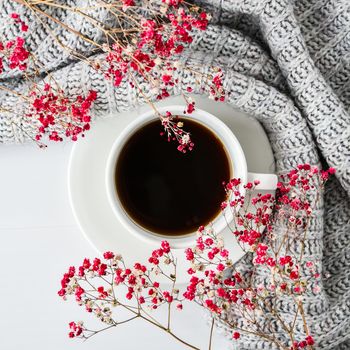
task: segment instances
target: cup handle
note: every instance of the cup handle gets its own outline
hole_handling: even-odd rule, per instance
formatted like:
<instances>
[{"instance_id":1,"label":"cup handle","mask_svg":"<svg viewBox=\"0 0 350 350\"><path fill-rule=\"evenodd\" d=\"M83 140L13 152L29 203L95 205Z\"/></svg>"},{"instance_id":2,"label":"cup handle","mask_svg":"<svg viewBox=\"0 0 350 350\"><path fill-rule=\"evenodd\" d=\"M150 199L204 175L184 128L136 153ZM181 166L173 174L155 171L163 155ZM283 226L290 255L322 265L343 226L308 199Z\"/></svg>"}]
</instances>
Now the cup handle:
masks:
<instances>
[{"instance_id":1,"label":"cup handle","mask_svg":"<svg viewBox=\"0 0 350 350\"><path fill-rule=\"evenodd\" d=\"M257 190L276 190L278 180L277 175L273 174L264 174L254 173L248 172L248 182L253 182L253 184L255 180L259 180L261 182L256 187Z\"/></svg>"}]
</instances>

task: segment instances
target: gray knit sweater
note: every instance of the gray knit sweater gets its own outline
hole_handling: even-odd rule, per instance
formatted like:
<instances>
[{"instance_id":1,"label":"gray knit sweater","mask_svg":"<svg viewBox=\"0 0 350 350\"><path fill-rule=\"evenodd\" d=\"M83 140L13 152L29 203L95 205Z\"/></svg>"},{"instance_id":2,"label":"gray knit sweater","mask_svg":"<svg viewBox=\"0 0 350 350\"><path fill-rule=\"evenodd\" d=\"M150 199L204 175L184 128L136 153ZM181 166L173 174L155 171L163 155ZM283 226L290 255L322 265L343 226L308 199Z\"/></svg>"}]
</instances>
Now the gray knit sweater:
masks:
<instances>
[{"instance_id":1,"label":"gray knit sweater","mask_svg":"<svg viewBox=\"0 0 350 350\"><path fill-rule=\"evenodd\" d=\"M188 65L198 61L203 64L204 69L211 64L221 65L225 73L224 87L229 94L226 102L256 117L266 130L273 148L278 171L283 172L300 163L322 164L337 168L336 177L327 184L323 200L313 217L308 234L305 257L314 261L323 273L321 293L314 295L310 292L306 298L306 311L312 333L316 339L318 349L350 349L350 121L350 0L204 0L201 2L213 12L213 20L206 33L197 35L186 58ZM134 91L125 84L116 90L104 78L85 65L71 60L66 52L51 38L48 28L82 53L91 54L91 47L52 22L45 20L47 27L11 0L2 0L0 4L0 22L14 10L23 14L30 26L27 36L30 48L70 95L75 95L93 88L97 90L99 97L94 110L96 116L112 115L117 111L129 109L138 103ZM56 17L95 40L101 39L101 33L73 13L51 9ZM23 142L27 138L22 131L13 126L8 116L0 114L0 143ZM272 345L252 337L241 337L241 349L272 349ZM5 83L20 90L27 88L13 72L5 72ZM0 106L10 108L17 104L16 98L0 91ZM182 83L190 81L194 78L187 72L179 72L180 83L172 93L179 94ZM292 306L287 300L280 305L281 312L288 318ZM66 0L70 5L92 3L93 0ZM16 123L21 125L24 130L32 128L17 116ZM5 37L13 36L11 27L1 28ZM104 11L93 14L103 21L109 21ZM251 263L247 257L242 263L242 270Z\"/></svg>"}]
</instances>

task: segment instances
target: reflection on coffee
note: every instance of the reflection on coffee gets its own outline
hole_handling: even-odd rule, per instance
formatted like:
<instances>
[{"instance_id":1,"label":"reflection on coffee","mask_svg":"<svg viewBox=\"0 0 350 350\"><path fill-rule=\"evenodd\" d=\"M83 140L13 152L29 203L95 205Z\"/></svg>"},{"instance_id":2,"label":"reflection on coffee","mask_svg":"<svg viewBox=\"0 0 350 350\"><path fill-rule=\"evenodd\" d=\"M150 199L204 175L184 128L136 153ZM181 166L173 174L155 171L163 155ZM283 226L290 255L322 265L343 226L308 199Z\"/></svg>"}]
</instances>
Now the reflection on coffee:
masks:
<instances>
[{"instance_id":1,"label":"reflection on coffee","mask_svg":"<svg viewBox=\"0 0 350 350\"><path fill-rule=\"evenodd\" d=\"M191 138L195 145L193 150L183 154L176 149L176 145L172 142L168 142L159 135L163 128L158 120L153 121L135 132L125 143L117 161L115 175L116 188L119 199L128 216L136 223L145 229L154 233L171 237L180 236L196 231L200 225L206 225L220 213L220 203L226 199L226 195L222 183L230 178L230 163L223 145L214 133L201 124L187 118L184 122L186 130L191 133Z\"/></svg>"}]
</instances>

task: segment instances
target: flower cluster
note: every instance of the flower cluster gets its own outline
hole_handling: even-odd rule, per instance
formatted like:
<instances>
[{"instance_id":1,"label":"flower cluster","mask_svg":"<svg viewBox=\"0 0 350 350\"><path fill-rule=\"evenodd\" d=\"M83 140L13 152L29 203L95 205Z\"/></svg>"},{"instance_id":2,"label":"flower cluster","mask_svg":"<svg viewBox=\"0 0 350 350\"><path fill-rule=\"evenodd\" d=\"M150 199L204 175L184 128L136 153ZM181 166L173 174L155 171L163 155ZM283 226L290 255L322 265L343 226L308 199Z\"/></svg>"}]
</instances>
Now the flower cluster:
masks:
<instances>
[{"instance_id":1,"label":"flower cluster","mask_svg":"<svg viewBox=\"0 0 350 350\"><path fill-rule=\"evenodd\" d=\"M183 130L183 122L179 121L177 117L170 112L166 112L164 116L162 115L158 115L161 120L165 131L160 133L161 137L162 136L166 135L168 142L176 140L179 143L177 148L181 153L186 153L187 150L191 151L193 149L194 145L190 137L190 133Z\"/></svg>"},{"instance_id":2,"label":"flower cluster","mask_svg":"<svg viewBox=\"0 0 350 350\"><path fill-rule=\"evenodd\" d=\"M72 295L80 306L84 306L86 311L93 314L108 326L116 326L118 323L114 317L113 308L119 307L129 311L133 319L139 317L143 318L148 316L148 311L156 309L164 304L169 305L175 302L178 309L183 309L179 295L179 290L174 287L176 280L174 273L176 264L168 242L163 241L158 249L153 251L148 261L150 266L145 265L138 262L127 268L121 256L109 251L103 254L103 260L96 258L91 261L85 258L80 266L76 268L72 265L63 276L60 289L57 294L64 299ZM82 323L78 324L72 321L69 325L69 337L75 337L88 338L98 332L88 330ZM157 278L165 278L172 283L169 289L163 289ZM125 298L126 303L117 298L117 289L121 291ZM170 267L171 273L165 270Z\"/></svg>"},{"instance_id":3,"label":"flower cluster","mask_svg":"<svg viewBox=\"0 0 350 350\"><path fill-rule=\"evenodd\" d=\"M135 89L137 98L147 101L156 110L151 100L160 100L170 96L176 86L182 84L182 93L186 106L184 113L191 114L195 109L195 102L187 95L194 91L201 91L218 101L222 101L226 98L223 86L223 73L219 67L213 67L204 73L201 66L188 65L180 60L186 47L192 43L196 32L206 30L210 15L198 7L181 0L144 1L140 0L120 0L111 4L102 2L97 5L114 20L114 24L103 24L92 14L87 15L84 8L74 8L75 13L83 16L82 20L89 22L94 26L99 22L99 28L106 38L105 42L95 41L77 32L41 8L41 0L35 3L19 2L38 17L45 17L75 34L82 40L105 52L105 57L102 61L98 58L80 57L83 62L98 70L106 79L111 81L116 88L126 83ZM31 90L35 90L40 71L45 71L45 67L38 67L39 62L26 48L24 39L19 36L7 42L0 41L0 75L5 68L24 70L24 77L28 82ZM61 121L66 132L66 136L56 130L48 133L48 126L52 124L52 113L44 110L36 111L31 104L26 116L40 112L39 118L27 118L26 122L30 123L37 119L41 124L39 132L35 135L28 135L29 128L23 128L20 122L15 125L35 141L40 145L44 145L39 141L43 133L48 134L50 140L59 141L65 136L74 140L89 127L87 123L75 120L71 122L67 121L65 112ZM157 112L163 126L168 141L176 141L178 150L184 153L193 149L193 144L190 135L170 113L162 114ZM22 33L28 31L28 26L16 12L10 15L11 23ZM180 69L188 72L194 78L192 87L180 80L178 73ZM64 43L57 37L57 41L69 52L73 53L76 49ZM31 56L32 69L27 73L28 60ZM15 91L11 91L23 98L23 102L28 103L27 98ZM49 2L43 2L46 9L54 5ZM61 5L64 9L71 10L70 5ZM0 85L0 89L10 92L8 88ZM14 114L18 112L5 110ZM85 101L75 101L79 104ZM63 101L66 97L58 98Z\"/></svg>"},{"instance_id":4,"label":"flower cluster","mask_svg":"<svg viewBox=\"0 0 350 350\"><path fill-rule=\"evenodd\" d=\"M25 78L30 86L27 95L22 95L17 92L13 92L20 97L24 103L24 111L20 113L21 117L27 122L33 126L36 131L34 135L30 134L25 130L25 134L34 140L41 147L46 147L41 141L45 134L50 141L62 141L66 138L76 141L79 135L83 137L85 131L90 129L91 116L90 115L91 108L98 95L95 91L90 91L86 97L78 96L75 99L67 97L62 89L58 86L57 82L47 83L42 87L37 84L34 77L27 72L28 66L28 61L31 55L29 51L25 48L25 39L19 36L3 43L0 39L0 74L4 71L4 62L10 70L18 69L23 72ZM18 26L21 32L26 32L28 28L27 24L21 19L20 15L13 12L10 16L13 25ZM0 89L4 89L8 92L12 91L0 85ZM15 114L20 114L16 111L11 112ZM15 125L21 129L21 125ZM50 76L47 80L51 80Z\"/></svg>"},{"instance_id":5,"label":"flower cluster","mask_svg":"<svg viewBox=\"0 0 350 350\"><path fill-rule=\"evenodd\" d=\"M70 338L78 337L82 334L83 330L83 323L70 322L69 325L70 330L69 335Z\"/></svg>"},{"instance_id":6,"label":"flower cluster","mask_svg":"<svg viewBox=\"0 0 350 350\"><path fill-rule=\"evenodd\" d=\"M25 48L25 40L20 36L19 36L11 40L5 41L0 40L0 74L3 73L5 61L9 69L13 70L17 68L22 71L27 70L27 61L30 55L30 54ZM12 13L11 16L15 23L20 25L20 30L25 33L28 29L27 25L21 20L20 16L16 13Z\"/></svg>"},{"instance_id":7,"label":"flower cluster","mask_svg":"<svg viewBox=\"0 0 350 350\"><path fill-rule=\"evenodd\" d=\"M22 32L26 32L28 31L28 27L24 20L23 21L18 13L12 13L10 16L17 25L19 25L20 29Z\"/></svg>"},{"instance_id":8,"label":"flower cluster","mask_svg":"<svg viewBox=\"0 0 350 350\"><path fill-rule=\"evenodd\" d=\"M305 339L298 342L298 341L293 342L293 345L292 350L296 350L308 348L312 348L312 346L316 343L311 335L309 335L305 337Z\"/></svg>"},{"instance_id":9,"label":"flower cluster","mask_svg":"<svg viewBox=\"0 0 350 350\"><path fill-rule=\"evenodd\" d=\"M65 96L63 91L47 83L41 90L38 86L30 92L29 101L29 105L25 114L25 117L36 121L39 125L37 133L34 138L38 141L41 140L42 136L47 134L49 139L53 141L63 141L63 137L67 137L76 142L79 135L84 136L84 132L90 129L90 121L91 123L90 110L97 97L97 93L91 90L85 98L79 95L75 100L71 100Z\"/></svg>"},{"instance_id":10,"label":"flower cluster","mask_svg":"<svg viewBox=\"0 0 350 350\"><path fill-rule=\"evenodd\" d=\"M120 86L126 80L132 87L137 89L143 98L147 98L148 93L142 89L143 82L147 82L150 86L152 95L160 100L170 96L172 88L179 83L177 72L180 68L186 69L178 59L184 50L193 40L193 33L197 30L206 30L209 16L206 12L201 12L196 8L190 7L183 1L163 1L163 4L151 3L144 4L143 14L133 21L134 32L124 32L124 40L115 37L115 42L110 45L103 45L107 55L105 64L95 63L96 67L105 72L106 79L111 79L116 87ZM163 115L159 114L168 141L178 141L178 151L185 152L193 148L193 143L188 132L184 131L173 118L177 118L169 113ZM223 101L225 97L222 79L222 72L219 68L215 68L213 74L206 75L195 71L192 73L200 76L198 80L202 80L201 86L205 85L206 91L213 99ZM184 112L190 114L195 110L195 103L186 94L193 91L193 86L185 86L184 99L187 106ZM124 2L125 19L127 23L129 13L135 15L135 3L131 1ZM128 40L128 36L132 36L132 40ZM145 11L149 16L144 16Z\"/></svg>"},{"instance_id":11,"label":"flower cluster","mask_svg":"<svg viewBox=\"0 0 350 350\"><path fill-rule=\"evenodd\" d=\"M198 236L195 247L186 249L186 259L192 264L187 273L192 276L183 297L189 300L194 300L214 314L220 317L225 312L234 306L248 310L253 310L257 307L254 293L250 288L246 288L241 274L237 271L235 271L227 249L225 248L223 238L215 233L211 227L200 227ZM235 339L239 338L237 330L231 326L234 330L232 334Z\"/></svg>"},{"instance_id":12,"label":"flower cluster","mask_svg":"<svg viewBox=\"0 0 350 350\"><path fill-rule=\"evenodd\" d=\"M158 100L168 96L167 89L172 86L177 82L174 74L177 69L176 65L168 60L173 57L182 53L186 45L193 41L192 32L193 28L201 30L205 30L208 22L208 15L203 11L199 15L193 14L185 7L179 7L181 1L167 3L161 10L162 15L160 19L154 14L158 12L158 8L154 7L150 4L146 5L145 9L150 15L150 18L141 16L134 20L139 20L137 30L137 38L135 43L125 43L118 41L109 46L104 46L107 53L106 61L108 62L108 67L106 73L107 78L113 79L114 85L119 86L124 79L129 79L130 74L138 73L144 77L150 76L156 80L158 84ZM129 12L125 7L125 18ZM130 12L135 9L131 8ZM156 16L153 20L152 16Z\"/></svg>"},{"instance_id":13,"label":"flower cluster","mask_svg":"<svg viewBox=\"0 0 350 350\"><path fill-rule=\"evenodd\" d=\"M127 268L120 256L108 251L104 255L105 263L98 258L91 261L86 258L78 268L71 267L61 281L61 290L57 293L64 298L73 294L77 302L106 323L108 328L116 326L118 322L112 317L112 307L120 306L131 312L132 317L126 321L141 317L179 340L170 330L170 316L171 306L176 302L176 308L181 310L185 302L194 302L206 309L213 315L213 325L218 322L231 332L232 339L237 341L246 333L259 337L281 349L299 350L313 348L315 341L308 327L303 304L304 297L309 293L318 293L320 289L319 285L320 273L317 261L303 259L304 248L310 216L317 207L319 195L330 175L336 173L334 168L323 171L308 164L303 164L281 177L276 196L256 193L259 181L243 185L240 179L233 179L225 184L228 200L221 205L224 212L230 207L234 215L230 228L233 235L241 245L251 256L250 270L240 271L230 258L229 250L220 234L216 233L211 226L199 228L195 246L185 250L185 257L190 266L187 272L190 276L188 285L182 293L176 286L176 262L168 242L163 241L159 249L154 250L148 260L148 266L136 262L132 268ZM278 305L280 298L286 298L295 304L294 322L288 323L279 313ZM69 336L87 338L100 332L88 330L82 323L71 322ZM169 314L167 326L161 325L147 312L167 304ZM127 302L134 301L134 307L116 298L116 288L122 288ZM296 320L302 318L304 335L296 335ZM277 334L266 330L266 321L277 324ZM261 269L266 269L268 277L261 280L255 278ZM160 277L164 277L171 287L164 290ZM191 349L198 349L190 344L180 340Z\"/></svg>"},{"instance_id":14,"label":"flower cluster","mask_svg":"<svg viewBox=\"0 0 350 350\"><path fill-rule=\"evenodd\" d=\"M326 180L336 171L332 168L323 171L308 164L303 164L281 177L275 199L271 194L258 194L254 196L254 192L259 181L242 186L240 179L234 179L225 185L229 199L221 205L223 210L231 208L234 219L230 226L231 231L243 249L252 254L252 270L243 276L234 266L224 245L222 237L214 232L211 227L200 227L196 246L186 250L186 258L192 264L188 272L191 277L190 282L184 295L187 299L196 301L216 315L228 328L233 330L232 337L238 339L241 332L247 332L262 336L263 323L259 324L259 316L263 314L275 315L279 312L266 302L266 298L274 298L274 303L278 303L279 298L287 296L296 302L298 312L305 319L302 302L302 295L309 293L318 293L320 289L319 284L320 272L315 261L302 259L308 226L313 209L316 207L319 195L323 188ZM299 349L313 345L314 341L311 335L306 331L305 339L298 341L291 337L290 341L291 349ZM268 271L269 278L262 283L256 284L253 277L261 267ZM294 333L294 326L286 325L282 318L276 317L277 324L289 335ZM244 318L244 325L223 316L227 311ZM278 345L278 340L272 335L262 337ZM253 210L249 211L246 203L250 203ZM242 188L247 192L242 196Z\"/></svg>"}]
</instances>

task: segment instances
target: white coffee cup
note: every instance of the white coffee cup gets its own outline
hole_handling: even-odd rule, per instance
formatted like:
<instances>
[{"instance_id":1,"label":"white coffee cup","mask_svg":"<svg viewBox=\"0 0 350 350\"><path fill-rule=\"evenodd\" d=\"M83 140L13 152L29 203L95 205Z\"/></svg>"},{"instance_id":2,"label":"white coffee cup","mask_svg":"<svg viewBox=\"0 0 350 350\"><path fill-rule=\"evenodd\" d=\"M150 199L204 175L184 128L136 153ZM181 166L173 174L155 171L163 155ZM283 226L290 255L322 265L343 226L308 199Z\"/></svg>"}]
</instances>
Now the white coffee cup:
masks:
<instances>
[{"instance_id":1,"label":"white coffee cup","mask_svg":"<svg viewBox=\"0 0 350 350\"><path fill-rule=\"evenodd\" d=\"M195 233L174 237L162 235L155 232L151 232L133 221L125 211L118 197L115 181L115 175L116 165L119 155L128 139L138 130L152 121L158 118L152 109L137 118L124 129L115 141L108 157L106 171L106 189L110 204L115 214L120 221L127 229L127 230L138 238L152 244L159 245L160 242L165 239L169 242L172 248L185 248L193 245L195 241ZM221 141L227 152L230 163L230 172L233 177L241 179L241 184L240 191L244 196L245 192L243 185L249 181L259 180L260 183L257 189L262 190L275 190L277 185L277 176L274 174L260 174L248 172L246 159L242 147L230 128L227 127L220 119L205 111L197 109L189 115L183 112L187 109L183 106L176 105L158 108L158 112L163 113L168 111L175 115L179 115L185 118L187 117L200 123L212 131ZM212 222L213 228L216 232L221 232L233 218L233 214L228 206L223 212L219 214Z\"/></svg>"}]
</instances>

